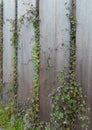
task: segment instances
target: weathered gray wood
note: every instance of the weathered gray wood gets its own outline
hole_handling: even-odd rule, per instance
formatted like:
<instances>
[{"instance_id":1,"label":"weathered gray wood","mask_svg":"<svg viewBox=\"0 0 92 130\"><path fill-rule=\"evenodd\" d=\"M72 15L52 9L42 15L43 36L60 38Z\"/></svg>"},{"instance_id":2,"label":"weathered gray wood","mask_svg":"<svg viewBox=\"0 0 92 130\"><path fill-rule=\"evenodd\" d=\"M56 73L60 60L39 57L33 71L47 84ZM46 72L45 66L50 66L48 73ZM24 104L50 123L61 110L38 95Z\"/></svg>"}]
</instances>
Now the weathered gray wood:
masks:
<instances>
[{"instance_id":1,"label":"weathered gray wood","mask_svg":"<svg viewBox=\"0 0 92 130\"><path fill-rule=\"evenodd\" d=\"M92 82L91 84L92 78L92 0L87 0L89 1L85 0L81 1L82 0L78 0L76 1L77 7L77 19L78 23L77 30L77 36L76 40L77 48L77 75L78 79L80 82L86 95L87 95L87 102L89 108L90 106L91 110L90 112L91 122L89 130L91 130L92 128Z\"/></svg>"},{"instance_id":2,"label":"weathered gray wood","mask_svg":"<svg viewBox=\"0 0 92 130\"><path fill-rule=\"evenodd\" d=\"M19 42L18 55L18 86L19 84L18 91L18 101L22 103L25 102L26 102L32 97L33 89L33 77L34 73L33 68L33 62L32 55L34 44L34 32L33 25L31 20L31 15L27 17L29 17L29 22L26 18L24 21L24 23L22 26L19 21L18 25L19 23L19 27L21 26L19 38ZM18 0L18 19L20 19L27 11L28 9L29 11L30 7L29 2L30 4L32 3L35 8L36 2L36 0L27 0L21 1L23 0ZM24 5L23 3L24 1Z\"/></svg>"},{"instance_id":3,"label":"weathered gray wood","mask_svg":"<svg viewBox=\"0 0 92 130\"><path fill-rule=\"evenodd\" d=\"M3 13L3 10L2 12L3 6L2 0L0 0L0 99L1 97L2 93L1 95L2 85L2 56L3 58L2 53L2 49L3 47L2 48L3 44L2 41L3 43L3 15L2 17Z\"/></svg>"},{"instance_id":4,"label":"weathered gray wood","mask_svg":"<svg viewBox=\"0 0 92 130\"><path fill-rule=\"evenodd\" d=\"M66 10L66 7L70 6L70 0L67 0L68 5L66 6L65 4L66 0L40 0L40 37L41 51L40 58L41 62L40 73L40 109L41 113L40 115L42 120L48 120L49 118L49 111L50 113L48 98L48 94L56 87L58 87L57 77L63 69L64 67L68 67L69 59L69 42L70 38L69 34L70 26L68 19L66 16L66 15L69 11L70 10Z\"/></svg>"},{"instance_id":5,"label":"weathered gray wood","mask_svg":"<svg viewBox=\"0 0 92 130\"><path fill-rule=\"evenodd\" d=\"M8 21L6 20L12 20L10 19L14 20L15 18L15 0L3 0L3 20L4 18L3 25L3 85L4 83L3 90L3 101L6 102L11 98L13 86L12 87L13 77L14 66L13 63L14 51L11 39L12 39L13 33L12 31L11 33L12 28L12 24Z\"/></svg>"}]
</instances>

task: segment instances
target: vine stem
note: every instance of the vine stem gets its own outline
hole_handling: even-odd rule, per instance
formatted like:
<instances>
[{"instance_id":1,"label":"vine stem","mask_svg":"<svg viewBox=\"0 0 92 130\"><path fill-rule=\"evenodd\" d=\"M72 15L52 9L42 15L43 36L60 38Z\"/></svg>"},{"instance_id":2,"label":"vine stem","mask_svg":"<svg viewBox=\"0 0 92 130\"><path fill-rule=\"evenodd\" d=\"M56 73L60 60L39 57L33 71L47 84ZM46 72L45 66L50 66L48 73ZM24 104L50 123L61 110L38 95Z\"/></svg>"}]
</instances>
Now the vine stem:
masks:
<instances>
[{"instance_id":1,"label":"vine stem","mask_svg":"<svg viewBox=\"0 0 92 130\"><path fill-rule=\"evenodd\" d=\"M76 17L76 0L72 0L72 3L70 15L69 17L71 29L70 32L70 40L71 38L70 43L70 67L71 73L76 73L76 28L77 24Z\"/></svg>"},{"instance_id":2,"label":"vine stem","mask_svg":"<svg viewBox=\"0 0 92 130\"><path fill-rule=\"evenodd\" d=\"M13 90L15 103L17 103L17 96L18 82L18 78L17 80L18 74L17 68L18 62L18 36L19 38L18 34L19 36L18 32L19 34L18 29L18 22L17 24L18 20L18 18L17 14L18 16L17 11L17 3L18 5L17 1L17 0L15 2L15 18L13 22L15 23L12 25L13 31L13 35L12 39L14 48L14 73L13 86Z\"/></svg>"}]
</instances>

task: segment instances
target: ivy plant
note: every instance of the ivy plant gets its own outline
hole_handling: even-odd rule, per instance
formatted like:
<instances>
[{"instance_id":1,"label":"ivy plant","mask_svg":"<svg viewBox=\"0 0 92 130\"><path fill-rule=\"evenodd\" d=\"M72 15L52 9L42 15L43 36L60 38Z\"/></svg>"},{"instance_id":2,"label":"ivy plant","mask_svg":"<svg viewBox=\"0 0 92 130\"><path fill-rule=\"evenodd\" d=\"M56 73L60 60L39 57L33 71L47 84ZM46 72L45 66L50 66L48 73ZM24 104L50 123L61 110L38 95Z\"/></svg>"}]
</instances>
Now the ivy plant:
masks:
<instances>
[{"instance_id":1,"label":"ivy plant","mask_svg":"<svg viewBox=\"0 0 92 130\"><path fill-rule=\"evenodd\" d=\"M61 82L61 86L57 88L57 90L52 93L50 97L51 109L52 109L51 118L51 125L50 127L54 130L74 130L76 128L77 124L77 120L81 120L83 129L87 130L90 122L89 117L87 115L89 111L89 107L88 109L86 105L85 95L83 93L82 87L80 85L77 81L76 76L76 30L77 22L75 17L73 15L71 10L71 13L66 15L70 22L71 29L69 33L71 37L70 40L70 59L69 70L70 71L66 72L67 69L65 68L61 73L61 77L60 75L59 79Z\"/></svg>"}]
</instances>

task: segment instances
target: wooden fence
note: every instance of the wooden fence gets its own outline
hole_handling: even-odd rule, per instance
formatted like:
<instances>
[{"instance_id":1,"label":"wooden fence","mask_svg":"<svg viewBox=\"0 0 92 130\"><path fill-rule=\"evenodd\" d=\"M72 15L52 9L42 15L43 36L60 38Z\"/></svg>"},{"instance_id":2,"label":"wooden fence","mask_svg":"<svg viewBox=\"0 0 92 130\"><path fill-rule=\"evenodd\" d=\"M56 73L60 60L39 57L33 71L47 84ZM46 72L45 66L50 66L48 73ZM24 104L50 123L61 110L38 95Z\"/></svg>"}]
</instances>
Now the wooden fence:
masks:
<instances>
[{"instance_id":1,"label":"wooden fence","mask_svg":"<svg viewBox=\"0 0 92 130\"><path fill-rule=\"evenodd\" d=\"M68 7L71 8L71 0L40 0L38 4L39 4L40 29L40 45L41 49L40 54L40 76L39 80L40 86L40 106L41 116L42 120L48 120L49 112L49 108L48 95L54 88L59 86L59 84L56 80L60 72L64 67L68 67L69 63L69 45L70 37L69 33L70 27L70 23L66 15L69 11L66 7L65 3L67 2ZM2 28L2 23L0 22L0 48L3 46L3 52L0 50L0 85L3 81L3 86L0 88L2 97L2 100L5 104L11 98L13 94L12 89L13 89L14 69L14 48L12 44L12 40L13 34L12 30L12 26L9 20L17 20L18 27L19 29L19 20L22 15L29 9L28 3L31 2L35 8L38 1L34 0L1 0L3 3L3 11L0 5L0 21L3 20L3 31ZM78 80L81 84L85 93L87 96L87 102L88 106L92 109L92 89L91 85L92 75L92 42L92 23L91 25L92 19L92 0L76 0L76 17L78 22L77 29L76 41L77 55L77 65L76 67ZM34 30L32 22L25 21L21 27L20 34L18 40L18 61L17 65L18 87L17 91L18 97L18 102L23 103L32 97L34 89L33 78L34 78L33 59L32 54L34 46ZM92 111L91 109L90 116L92 122ZM92 130L92 125L91 123L89 130ZM22 4L26 2L28 4ZM3 41L2 39L3 36Z\"/></svg>"}]
</instances>

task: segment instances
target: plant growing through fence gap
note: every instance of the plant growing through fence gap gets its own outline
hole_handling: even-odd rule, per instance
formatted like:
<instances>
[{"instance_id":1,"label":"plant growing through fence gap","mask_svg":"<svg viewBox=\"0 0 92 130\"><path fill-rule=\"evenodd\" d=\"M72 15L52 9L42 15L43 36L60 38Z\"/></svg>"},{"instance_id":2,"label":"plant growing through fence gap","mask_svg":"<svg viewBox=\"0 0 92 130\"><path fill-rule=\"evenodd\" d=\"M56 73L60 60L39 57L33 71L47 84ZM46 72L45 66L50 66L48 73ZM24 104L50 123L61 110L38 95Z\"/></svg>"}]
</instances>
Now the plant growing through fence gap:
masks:
<instances>
[{"instance_id":1,"label":"plant growing through fence gap","mask_svg":"<svg viewBox=\"0 0 92 130\"><path fill-rule=\"evenodd\" d=\"M3 83L2 82L2 52L3 46L2 48L3 44L3 4L2 0L0 0L0 100L1 98L1 92Z\"/></svg>"},{"instance_id":2,"label":"plant growing through fence gap","mask_svg":"<svg viewBox=\"0 0 92 130\"><path fill-rule=\"evenodd\" d=\"M35 95L34 99L35 97L34 101L35 105L35 113L36 111L38 115L39 111L39 86L40 88L39 83L39 73L40 61L39 57L40 53L40 49L39 34L39 10L37 7L36 10L32 11L32 13L34 16L33 20L32 20L34 28L35 36L35 42L33 51L34 65L34 83Z\"/></svg>"},{"instance_id":3,"label":"plant growing through fence gap","mask_svg":"<svg viewBox=\"0 0 92 130\"><path fill-rule=\"evenodd\" d=\"M13 33L13 38L14 52L14 80L13 85L14 87L13 88L15 97L16 99L17 93L18 84L17 81L17 70L18 56L18 37L19 33L17 27L17 0L16 3L16 9L15 13L16 11L15 18L13 28L14 28Z\"/></svg>"},{"instance_id":4,"label":"plant growing through fence gap","mask_svg":"<svg viewBox=\"0 0 92 130\"><path fill-rule=\"evenodd\" d=\"M33 16L32 21L34 29L35 36L34 37L35 42L33 50L33 57L34 61L33 59L34 69L34 96L32 100L31 101L31 106L29 110L29 116L31 124L30 130L32 129L33 130L39 129L39 130L43 127L43 123L41 121L40 123L39 114L39 99L40 101L39 96L39 92L40 88L39 81L39 75L40 61L39 57L40 53L40 36L39 32L40 34L39 29L39 5L38 7L39 3L37 0L36 6L37 4L36 8L34 8L28 12L31 12L32 16Z\"/></svg>"}]
</instances>

